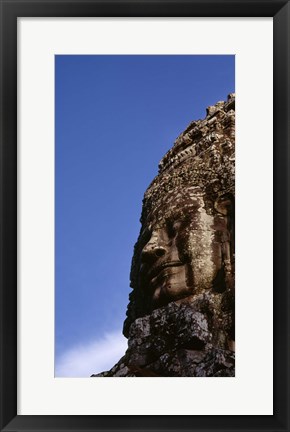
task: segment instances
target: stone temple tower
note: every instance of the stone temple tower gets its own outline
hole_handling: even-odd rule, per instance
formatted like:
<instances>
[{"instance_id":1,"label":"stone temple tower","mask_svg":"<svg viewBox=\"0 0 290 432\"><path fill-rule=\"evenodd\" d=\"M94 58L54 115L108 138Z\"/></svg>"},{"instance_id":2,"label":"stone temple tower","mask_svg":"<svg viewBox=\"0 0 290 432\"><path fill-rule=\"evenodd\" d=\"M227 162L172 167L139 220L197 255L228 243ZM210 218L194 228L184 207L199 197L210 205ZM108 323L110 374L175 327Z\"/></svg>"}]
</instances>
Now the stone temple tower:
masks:
<instances>
[{"instance_id":1,"label":"stone temple tower","mask_svg":"<svg viewBox=\"0 0 290 432\"><path fill-rule=\"evenodd\" d=\"M92 376L101 377L138 377L142 376L187 377L231 377L235 375L235 358L234 354L235 336L234 301L235 246L235 94L230 94L227 99L207 108L205 119L191 122L160 162L158 174L149 186L144 195L139 238L135 244L130 277L132 290L129 296L129 303L123 333L128 339L128 348L125 354L111 370Z\"/></svg>"}]
</instances>

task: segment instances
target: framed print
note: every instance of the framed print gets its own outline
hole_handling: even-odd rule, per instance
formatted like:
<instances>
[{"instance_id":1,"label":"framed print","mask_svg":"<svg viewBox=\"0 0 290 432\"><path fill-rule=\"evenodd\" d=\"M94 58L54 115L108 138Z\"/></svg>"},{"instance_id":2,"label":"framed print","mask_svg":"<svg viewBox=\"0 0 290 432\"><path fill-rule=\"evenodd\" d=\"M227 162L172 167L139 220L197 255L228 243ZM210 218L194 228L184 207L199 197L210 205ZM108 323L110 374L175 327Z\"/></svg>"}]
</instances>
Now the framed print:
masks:
<instances>
[{"instance_id":1,"label":"framed print","mask_svg":"<svg viewBox=\"0 0 290 432\"><path fill-rule=\"evenodd\" d=\"M238 2L92 2L1 1L1 130L2 184L1 195L1 300L1 430L245 430L288 430L289 373L288 368L288 194L288 47L289 3L284 1ZM128 302L127 316L123 331L125 339L120 335ZM235 179L237 199L234 207Z\"/></svg>"}]
</instances>

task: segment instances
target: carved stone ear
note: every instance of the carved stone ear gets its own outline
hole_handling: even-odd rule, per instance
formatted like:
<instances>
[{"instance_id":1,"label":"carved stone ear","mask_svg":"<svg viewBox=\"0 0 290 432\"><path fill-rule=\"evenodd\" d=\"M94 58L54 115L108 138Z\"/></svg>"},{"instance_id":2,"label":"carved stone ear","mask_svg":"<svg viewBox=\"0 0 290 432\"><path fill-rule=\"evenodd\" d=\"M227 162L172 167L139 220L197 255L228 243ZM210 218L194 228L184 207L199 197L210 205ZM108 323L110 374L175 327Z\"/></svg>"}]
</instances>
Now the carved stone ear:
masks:
<instances>
[{"instance_id":1,"label":"carved stone ear","mask_svg":"<svg viewBox=\"0 0 290 432\"><path fill-rule=\"evenodd\" d=\"M221 214L224 215L228 215L233 213L234 205L234 197L230 194L226 194L224 195L223 195L218 198L217 199L214 204L215 209Z\"/></svg>"}]
</instances>

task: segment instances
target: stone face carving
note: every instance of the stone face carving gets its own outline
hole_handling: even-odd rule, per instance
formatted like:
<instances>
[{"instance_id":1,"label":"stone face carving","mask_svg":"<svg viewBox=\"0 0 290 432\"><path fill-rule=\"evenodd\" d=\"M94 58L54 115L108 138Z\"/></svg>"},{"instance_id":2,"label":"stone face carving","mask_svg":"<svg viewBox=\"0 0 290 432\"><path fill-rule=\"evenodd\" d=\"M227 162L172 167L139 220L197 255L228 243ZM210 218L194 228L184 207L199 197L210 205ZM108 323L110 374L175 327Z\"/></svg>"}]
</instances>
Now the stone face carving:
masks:
<instances>
[{"instance_id":1,"label":"stone face carving","mask_svg":"<svg viewBox=\"0 0 290 432\"><path fill-rule=\"evenodd\" d=\"M142 293L144 300L144 309L147 304L146 313L173 300L177 300L184 297L201 292L205 289L213 288L219 291L226 289L225 272L226 265L230 266L231 259L230 250L231 234L229 228L229 215L220 213L216 210L213 202L206 202L204 194L194 187L183 187L174 190L165 195L166 201L156 208L156 212L162 214L162 220L158 221L154 218L146 222L140 240L140 255L135 258L139 265L137 287Z\"/></svg>"},{"instance_id":2,"label":"stone face carving","mask_svg":"<svg viewBox=\"0 0 290 432\"><path fill-rule=\"evenodd\" d=\"M145 193L143 203L140 234L134 249L130 279L133 290L130 294L126 320L124 324L124 335L129 339L127 353L112 370L98 376L234 376L234 370L234 259L235 255L234 236L235 211L234 207L235 153L235 99L234 94L230 94L227 101L208 108L206 119L192 122L178 138L159 164L159 173Z\"/></svg>"}]
</instances>

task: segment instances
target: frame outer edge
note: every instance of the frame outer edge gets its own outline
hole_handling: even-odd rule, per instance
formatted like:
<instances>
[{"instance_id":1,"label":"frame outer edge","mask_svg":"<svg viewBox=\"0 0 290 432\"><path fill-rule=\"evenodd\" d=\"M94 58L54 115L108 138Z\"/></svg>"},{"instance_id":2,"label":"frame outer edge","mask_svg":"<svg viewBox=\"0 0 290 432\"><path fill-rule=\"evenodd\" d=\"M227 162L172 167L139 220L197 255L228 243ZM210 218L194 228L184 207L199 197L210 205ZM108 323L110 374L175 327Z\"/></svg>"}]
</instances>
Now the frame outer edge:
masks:
<instances>
[{"instance_id":1,"label":"frame outer edge","mask_svg":"<svg viewBox=\"0 0 290 432\"><path fill-rule=\"evenodd\" d=\"M279 358L274 355L274 411L281 429L289 431L289 394L290 388L289 373L290 347L289 342L290 338L289 317L290 304L289 299L289 255L290 201L289 197L290 185L289 171L290 167L290 145L289 141L290 133L289 109L290 103L289 85L290 57L289 49L290 45L289 37L290 15L290 4L289 2L274 16L274 147L274 249L274 289L278 290L274 298L274 317L275 321L274 332L274 354L279 353Z\"/></svg>"},{"instance_id":2,"label":"frame outer edge","mask_svg":"<svg viewBox=\"0 0 290 432\"><path fill-rule=\"evenodd\" d=\"M17 413L17 28L17 18L15 13L8 13L6 2L1 1L0 5L1 17L1 124L1 184L0 188L1 228L0 234L1 238L1 250L0 254L1 264L1 326L0 330L1 338L1 365L0 380L1 392L4 397L1 398L0 426L1 430Z\"/></svg>"},{"instance_id":3,"label":"frame outer edge","mask_svg":"<svg viewBox=\"0 0 290 432\"><path fill-rule=\"evenodd\" d=\"M51 430L78 430L70 426L73 420L71 415L69 421L57 422L57 416L53 416L45 425L45 416L30 416L38 417L27 422L29 416L17 416L17 363L17 337L16 333L17 313L16 287L17 257L17 241L16 237L17 227L17 159L16 150L17 102L16 93L17 83L16 79L17 67L17 15L29 1L11 2L0 0L1 56L1 97L0 128L1 144L0 148L1 166L0 204L1 212L0 218L1 300L0 309L1 313L0 322L1 346L0 383L2 396L0 407L0 430L6 431ZM288 375L279 377L281 365L274 362L275 378L280 381L274 384L278 413L273 431L286 431L289 427L289 320L289 273L288 269L289 247L289 193L290 187L288 169L290 165L289 154L289 74L290 68L289 41L290 8L288 3L280 9L281 2L272 1L272 8L276 8L274 19L274 49L275 53L274 72L275 93L274 98L274 138L276 143L282 146L282 150L276 156L274 160L275 175L274 196L275 211L274 218L275 250L279 255L274 261L275 266L274 275L277 289L281 283L279 290L280 300L274 303L274 312L279 320L274 336L278 338L273 347L284 354L282 366ZM107 425L105 428L95 427L91 427L79 430L118 430ZM231 430L267 430L253 425L248 428L231 428ZM68 7L68 2L59 1L59 5L55 4L52 9ZM37 10L48 2L36 1ZM283 180L286 188L279 189L278 183L283 186ZM133 421L130 430L136 430ZM163 428L155 428L155 430L168 430ZM198 430L192 426L190 430ZM247 9L245 3L243 10ZM145 429L153 431L153 428ZM65 426L70 425L69 429Z\"/></svg>"}]
</instances>

